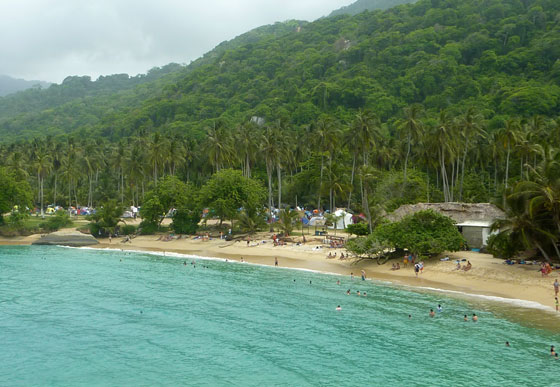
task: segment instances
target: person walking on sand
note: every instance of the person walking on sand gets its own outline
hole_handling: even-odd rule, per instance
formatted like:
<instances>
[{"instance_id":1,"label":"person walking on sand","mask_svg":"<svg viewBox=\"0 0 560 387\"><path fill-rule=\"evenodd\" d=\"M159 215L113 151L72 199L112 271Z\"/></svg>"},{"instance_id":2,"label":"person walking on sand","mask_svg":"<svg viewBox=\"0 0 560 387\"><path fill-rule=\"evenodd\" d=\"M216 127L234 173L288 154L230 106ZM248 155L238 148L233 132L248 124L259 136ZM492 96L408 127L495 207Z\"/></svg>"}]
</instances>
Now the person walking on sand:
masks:
<instances>
[{"instance_id":1,"label":"person walking on sand","mask_svg":"<svg viewBox=\"0 0 560 387\"><path fill-rule=\"evenodd\" d=\"M560 288L560 282L559 284L558 279L556 279L553 285L554 286L555 296L559 296L558 295Z\"/></svg>"}]
</instances>

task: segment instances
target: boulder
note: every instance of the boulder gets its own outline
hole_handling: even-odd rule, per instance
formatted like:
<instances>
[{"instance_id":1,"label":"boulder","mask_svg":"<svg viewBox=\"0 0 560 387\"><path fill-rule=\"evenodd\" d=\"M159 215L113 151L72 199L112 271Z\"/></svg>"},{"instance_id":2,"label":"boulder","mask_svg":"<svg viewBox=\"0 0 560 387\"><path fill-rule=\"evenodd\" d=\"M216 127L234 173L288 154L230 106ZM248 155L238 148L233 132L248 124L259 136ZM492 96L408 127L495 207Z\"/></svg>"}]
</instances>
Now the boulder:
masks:
<instances>
[{"instance_id":1,"label":"boulder","mask_svg":"<svg viewBox=\"0 0 560 387\"><path fill-rule=\"evenodd\" d=\"M77 231L70 232L66 231L58 231L43 236L31 244L36 245L57 245L73 247L91 246L100 243L91 235L83 234Z\"/></svg>"}]
</instances>

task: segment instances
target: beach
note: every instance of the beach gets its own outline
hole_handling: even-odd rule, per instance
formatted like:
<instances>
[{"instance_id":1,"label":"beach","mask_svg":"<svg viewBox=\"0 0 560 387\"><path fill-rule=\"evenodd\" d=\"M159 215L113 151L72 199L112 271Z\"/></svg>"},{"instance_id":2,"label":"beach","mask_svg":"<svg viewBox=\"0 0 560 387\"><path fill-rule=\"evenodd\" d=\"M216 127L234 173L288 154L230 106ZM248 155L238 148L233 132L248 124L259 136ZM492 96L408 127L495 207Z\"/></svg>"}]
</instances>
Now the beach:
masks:
<instances>
[{"instance_id":1,"label":"beach","mask_svg":"<svg viewBox=\"0 0 560 387\"><path fill-rule=\"evenodd\" d=\"M358 279L362 269L366 272L367 278L420 288L445 290L454 293L487 296L514 301L519 306L526 306L545 311L555 312L553 281L559 276L555 270L547 277L542 277L538 265L505 265L501 259L494 258L490 255L467 251L448 254L449 260L432 259L426 260L424 270L417 278L411 265L405 268L402 259L398 260L401 270L391 270L394 260L381 265L372 260L338 259L341 253L347 254L344 249L334 249L323 246L319 237L307 236L307 243L296 245L301 237L294 236L294 242L283 246L274 246L270 233L260 233L252 237L249 247L245 240L228 241L219 238L195 239L191 236L163 242L159 235L139 236L126 243L122 237L112 238L111 242L106 238L99 238L100 244L92 247L102 249L112 248L117 249L162 252L171 252L206 257L213 257L239 261L243 258L244 262L273 266L277 256L280 267L302 269L350 276L352 272ZM40 236L34 235L28 237L0 238L0 245L23 245L30 244ZM472 269L468 271L456 270L456 259L471 261ZM337 253L337 259L327 259L328 253ZM68 232L76 231L68 228Z\"/></svg>"}]
</instances>

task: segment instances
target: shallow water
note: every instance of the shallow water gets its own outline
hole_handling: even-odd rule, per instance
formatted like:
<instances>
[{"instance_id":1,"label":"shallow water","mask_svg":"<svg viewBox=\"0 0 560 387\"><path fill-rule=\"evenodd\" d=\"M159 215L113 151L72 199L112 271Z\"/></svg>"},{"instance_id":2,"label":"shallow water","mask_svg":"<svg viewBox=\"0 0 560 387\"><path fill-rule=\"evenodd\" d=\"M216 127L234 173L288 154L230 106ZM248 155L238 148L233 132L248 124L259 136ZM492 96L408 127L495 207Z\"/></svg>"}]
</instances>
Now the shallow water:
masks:
<instances>
[{"instance_id":1,"label":"shallow water","mask_svg":"<svg viewBox=\"0 0 560 387\"><path fill-rule=\"evenodd\" d=\"M415 385L456 386L479 385L557 385L560 363L549 356L550 344L560 345L560 334L519 325L485 310L472 310L472 303L438 294L418 292L348 278L277 268L270 268L244 264L197 260L196 268L180 259L149 254L28 246L24 247L0 247L0 385L239 385L250 386L273 385ZM463 322L463 314L479 314L479 323ZM428 310L443 304L444 311L433 318L428 317ZM367 291L368 297L355 296L356 290ZM344 294L348 288L353 289L351 297ZM505 348L505 340L513 345ZM341 304L342 311L334 311Z\"/></svg>"}]
</instances>

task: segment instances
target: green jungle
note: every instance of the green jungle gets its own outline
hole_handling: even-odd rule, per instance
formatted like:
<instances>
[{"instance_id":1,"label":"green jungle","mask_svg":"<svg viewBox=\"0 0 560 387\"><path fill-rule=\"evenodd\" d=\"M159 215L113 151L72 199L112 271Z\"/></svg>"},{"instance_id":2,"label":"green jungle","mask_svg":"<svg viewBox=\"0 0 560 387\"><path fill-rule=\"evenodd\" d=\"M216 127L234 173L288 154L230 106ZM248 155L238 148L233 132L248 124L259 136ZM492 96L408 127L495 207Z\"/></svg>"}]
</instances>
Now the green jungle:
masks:
<instances>
[{"instance_id":1,"label":"green jungle","mask_svg":"<svg viewBox=\"0 0 560 387\"><path fill-rule=\"evenodd\" d=\"M311 22L291 21L261 27L220 45L189 65L170 64L135 77L122 74L101 77L93 82L89 77L67 77L62 84L0 97L0 213L12 215L1 218L3 223L20 224L22 215L12 212L13 206L45 209L47 205L103 207L92 219L96 233L114 228L113 217L125 206L140 206L144 232L157 231L163 215L174 208L173 227L178 232L195 232L203 208L222 220L231 220L239 230L251 232L265 228L274 208L283 209L279 216L288 234L297 216L290 208L301 207L331 211L341 206L365 215L366 233L385 226L382 216L404 204L423 202L494 202L507 212L496 244L504 257L527 248L536 248L545 259L560 259L560 6L558 0L421 0L415 3L350 15L335 15Z\"/></svg>"}]
</instances>

